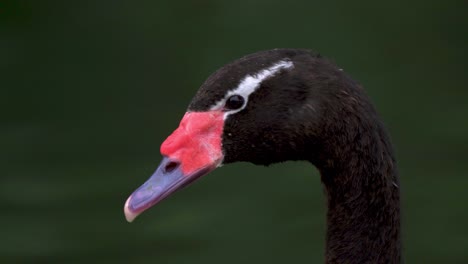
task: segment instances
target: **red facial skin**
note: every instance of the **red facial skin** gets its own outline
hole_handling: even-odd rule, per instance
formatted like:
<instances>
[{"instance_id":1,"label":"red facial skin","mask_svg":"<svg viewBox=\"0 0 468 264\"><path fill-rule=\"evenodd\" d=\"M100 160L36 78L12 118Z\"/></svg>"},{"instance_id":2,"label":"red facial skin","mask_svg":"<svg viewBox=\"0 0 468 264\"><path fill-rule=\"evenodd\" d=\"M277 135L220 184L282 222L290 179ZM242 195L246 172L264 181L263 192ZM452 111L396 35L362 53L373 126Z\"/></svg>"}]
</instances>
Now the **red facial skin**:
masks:
<instances>
[{"instance_id":1,"label":"red facial skin","mask_svg":"<svg viewBox=\"0 0 468 264\"><path fill-rule=\"evenodd\" d=\"M221 144L224 121L224 113L220 111L211 111L207 112L187 112L182 119L178 128L165 140L161 146L161 154L181 163L181 168L184 175L190 175L199 170L207 166L219 165L222 160L222 151Z\"/></svg>"}]
</instances>

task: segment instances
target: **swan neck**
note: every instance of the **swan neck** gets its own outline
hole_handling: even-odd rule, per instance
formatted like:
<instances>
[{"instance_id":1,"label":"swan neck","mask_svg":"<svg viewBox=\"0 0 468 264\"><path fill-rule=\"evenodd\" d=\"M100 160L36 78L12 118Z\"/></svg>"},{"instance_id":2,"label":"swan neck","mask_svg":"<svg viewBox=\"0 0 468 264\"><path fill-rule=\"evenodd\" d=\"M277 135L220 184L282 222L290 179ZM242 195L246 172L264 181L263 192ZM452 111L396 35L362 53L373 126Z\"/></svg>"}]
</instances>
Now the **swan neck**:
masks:
<instances>
[{"instance_id":1,"label":"swan neck","mask_svg":"<svg viewBox=\"0 0 468 264\"><path fill-rule=\"evenodd\" d=\"M328 159L328 165L320 168L322 180L326 190L328 203L326 249L326 263L401 263L400 215L400 195L398 175L392 148L384 132L375 134L383 135L383 137L367 135L362 137L357 143L346 142L340 149L339 159Z\"/></svg>"}]
</instances>

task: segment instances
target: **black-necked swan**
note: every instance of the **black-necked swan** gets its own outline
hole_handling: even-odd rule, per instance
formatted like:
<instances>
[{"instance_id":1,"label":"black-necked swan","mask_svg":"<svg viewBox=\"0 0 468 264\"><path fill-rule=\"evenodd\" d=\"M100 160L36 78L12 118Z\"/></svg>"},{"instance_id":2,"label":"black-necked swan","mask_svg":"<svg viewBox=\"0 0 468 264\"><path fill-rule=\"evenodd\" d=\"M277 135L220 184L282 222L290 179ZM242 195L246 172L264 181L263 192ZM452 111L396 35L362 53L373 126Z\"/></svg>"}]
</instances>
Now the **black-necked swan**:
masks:
<instances>
[{"instance_id":1,"label":"black-necked swan","mask_svg":"<svg viewBox=\"0 0 468 264\"><path fill-rule=\"evenodd\" d=\"M275 49L251 54L224 66L211 75L196 93L178 127L161 145L162 161L154 174L127 199L124 210L127 220L131 221L141 213L175 191L224 164L243 161L264 165L291 160L305 160L316 166L326 191L328 209L325 259L327 263L401 263L399 180L392 146L386 131L374 107L360 85L332 62L311 51L296 49Z\"/></svg>"}]
</instances>

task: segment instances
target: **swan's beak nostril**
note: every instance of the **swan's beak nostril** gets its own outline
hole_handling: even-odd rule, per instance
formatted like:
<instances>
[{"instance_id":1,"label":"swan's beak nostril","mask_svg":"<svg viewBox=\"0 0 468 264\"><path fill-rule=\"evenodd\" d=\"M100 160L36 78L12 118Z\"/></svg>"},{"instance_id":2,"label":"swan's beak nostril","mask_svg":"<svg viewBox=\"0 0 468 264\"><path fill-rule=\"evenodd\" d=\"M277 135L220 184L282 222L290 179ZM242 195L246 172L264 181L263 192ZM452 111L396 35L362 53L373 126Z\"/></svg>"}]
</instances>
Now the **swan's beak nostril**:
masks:
<instances>
[{"instance_id":1,"label":"swan's beak nostril","mask_svg":"<svg viewBox=\"0 0 468 264\"><path fill-rule=\"evenodd\" d=\"M175 161L172 161L168 163L167 164L164 168L164 173L170 173L174 170L179 167L180 163Z\"/></svg>"}]
</instances>

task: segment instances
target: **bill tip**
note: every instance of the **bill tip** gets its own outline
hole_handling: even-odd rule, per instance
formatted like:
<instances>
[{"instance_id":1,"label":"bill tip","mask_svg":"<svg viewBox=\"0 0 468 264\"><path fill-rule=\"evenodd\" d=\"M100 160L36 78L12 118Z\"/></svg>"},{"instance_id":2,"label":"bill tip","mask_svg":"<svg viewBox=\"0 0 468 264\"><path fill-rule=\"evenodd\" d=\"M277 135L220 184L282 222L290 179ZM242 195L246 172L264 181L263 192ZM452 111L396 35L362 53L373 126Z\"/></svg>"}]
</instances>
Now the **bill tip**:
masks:
<instances>
[{"instance_id":1,"label":"bill tip","mask_svg":"<svg viewBox=\"0 0 468 264\"><path fill-rule=\"evenodd\" d=\"M124 212L126 220L130 223L138 216L138 213L132 212L130 208L129 203L131 199L131 195L127 200L124 207Z\"/></svg>"}]
</instances>

